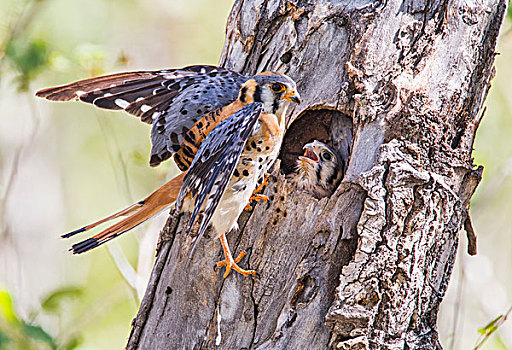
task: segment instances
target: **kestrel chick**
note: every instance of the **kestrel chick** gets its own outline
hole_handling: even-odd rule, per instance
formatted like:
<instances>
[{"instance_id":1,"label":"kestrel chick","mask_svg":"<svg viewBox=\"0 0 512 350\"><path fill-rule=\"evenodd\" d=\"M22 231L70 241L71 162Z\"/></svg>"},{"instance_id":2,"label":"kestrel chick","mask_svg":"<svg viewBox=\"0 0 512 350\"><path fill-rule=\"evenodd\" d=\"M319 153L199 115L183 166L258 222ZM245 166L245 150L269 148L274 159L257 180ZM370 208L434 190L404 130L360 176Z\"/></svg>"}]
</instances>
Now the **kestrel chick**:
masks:
<instances>
[{"instance_id":1,"label":"kestrel chick","mask_svg":"<svg viewBox=\"0 0 512 350\"><path fill-rule=\"evenodd\" d=\"M318 199L331 195L337 187L343 176L343 170L344 166L342 161L337 152L322 142L316 140L303 146L304 154L299 156L296 165L296 172L291 174L290 178L293 184L298 188L312 195Z\"/></svg>"}]
</instances>

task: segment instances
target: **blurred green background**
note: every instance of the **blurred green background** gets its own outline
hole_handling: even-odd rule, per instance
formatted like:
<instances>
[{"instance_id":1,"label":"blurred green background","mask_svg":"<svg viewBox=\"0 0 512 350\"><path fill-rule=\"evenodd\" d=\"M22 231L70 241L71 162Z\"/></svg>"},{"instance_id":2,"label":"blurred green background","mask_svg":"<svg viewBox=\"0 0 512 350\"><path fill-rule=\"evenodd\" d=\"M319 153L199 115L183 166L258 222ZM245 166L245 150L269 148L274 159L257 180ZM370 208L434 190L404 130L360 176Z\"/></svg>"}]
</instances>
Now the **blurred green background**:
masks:
<instances>
[{"instance_id":1,"label":"blurred green background","mask_svg":"<svg viewBox=\"0 0 512 350\"><path fill-rule=\"evenodd\" d=\"M171 161L158 168L149 168L148 163L150 127L125 114L99 110L77 103L59 104L36 100L33 95L37 89L107 72L177 67L193 64L217 64L223 44L226 20L233 0L144 1L140 0L81 1L63 0L0 0L0 349L120 349L124 347L152 266L157 233L163 225L165 214L118 240L81 257L66 253L71 241L59 240L59 235L120 209L144 197L177 172ZM510 268L512 261L512 139L512 27L508 20L502 32L496 64L497 71L475 145L475 163L485 165L484 179L472 201L473 222L479 237L479 254L473 258L466 254L466 240L463 232L456 268L439 317L439 328L443 344L448 349L472 349L488 322L505 313L512 304L512 282ZM500 326L484 345L482 349L512 349L512 326L510 322Z\"/></svg>"}]
</instances>

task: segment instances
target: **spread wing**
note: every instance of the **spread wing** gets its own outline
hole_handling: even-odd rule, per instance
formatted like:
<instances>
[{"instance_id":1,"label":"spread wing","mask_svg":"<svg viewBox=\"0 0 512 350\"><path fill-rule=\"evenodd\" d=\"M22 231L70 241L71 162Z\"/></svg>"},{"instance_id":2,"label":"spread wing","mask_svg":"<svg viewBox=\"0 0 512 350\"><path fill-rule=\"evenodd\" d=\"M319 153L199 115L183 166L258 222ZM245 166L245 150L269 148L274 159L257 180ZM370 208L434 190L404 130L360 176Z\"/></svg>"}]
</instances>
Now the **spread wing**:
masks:
<instances>
[{"instance_id":1,"label":"spread wing","mask_svg":"<svg viewBox=\"0 0 512 350\"><path fill-rule=\"evenodd\" d=\"M185 197L190 194L195 198L194 208L189 225L189 232L195 222L200 211L204 207L204 215L199 230L198 237L192 249L191 254L206 230L234 171L247 140L252 133L256 123L262 111L262 103L251 103L220 123L208 135L200 147L185 178L176 202L176 208L180 210Z\"/></svg>"},{"instance_id":2,"label":"spread wing","mask_svg":"<svg viewBox=\"0 0 512 350\"><path fill-rule=\"evenodd\" d=\"M150 163L153 167L167 159L180 149L183 139L183 135L200 119L206 114L229 104L236 100L240 86L248 77L221 67L198 65L175 69L118 73L79 81L69 84L37 91L36 96L55 101L67 101L75 99L103 108L114 110L122 110L141 118L142 121L153 125L151 133L152 148Z\"/></svg>"}]
</instances>

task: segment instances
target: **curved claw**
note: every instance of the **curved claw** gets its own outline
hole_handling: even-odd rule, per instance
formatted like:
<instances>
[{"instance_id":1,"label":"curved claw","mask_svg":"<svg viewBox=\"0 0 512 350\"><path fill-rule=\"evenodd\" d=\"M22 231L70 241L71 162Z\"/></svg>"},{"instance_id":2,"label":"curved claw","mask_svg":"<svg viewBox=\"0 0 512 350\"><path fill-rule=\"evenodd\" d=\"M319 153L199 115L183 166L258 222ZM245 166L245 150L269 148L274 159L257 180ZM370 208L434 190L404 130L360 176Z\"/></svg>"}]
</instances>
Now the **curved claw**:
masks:
<instances>
[{"instance_id":1,"label":"curved claw","mask_svg":"<svg viewBox=\"0 0 512 350\"><path fill-rule=\"evenodd\" d=\"M262 183L256 187L252 194L248 204L245 206L244 210L247 211L251 211L253 208L253 202L255 201L259 201L264 200L262 201L267 202L269 200L268 196L259 194L264 188L268 184L268 180L271 176L273 176L268 173L266 173L263 178Z\"/></svg>"},{"instance_id":2,"label":"curved claw","mask_svg":"<svg viewBox=\"0 0 512 350\"><path fill-rule=\"evenodd\" d=\"M225 266L226 270L223 276L223 279L227 277L232 269L241 274L245 276L253 275L257 274L255 270L245 270L239 267L237 264L247 253L244 249L235 259L231 254L225 234L222 234L220 237L225 257L225 259L217 263L217 267Z\"/></svg>"},{"instance_id":3,"label":"curved claw","mask_svg":"<svg viewBox=\"0 0 512 350\"><path fill-rule=\"evenodd\" d=\"M264 201L265 203L269 200L268 196L264 195L256 194L257 195L252 195L250 199L248 204L246 205L244 209L245 211L249 211L253 209L252 201Z\"/></svg>"},{"instance_id":4,"label":"curved claw","mask_svg":"<svg viewBox=\"0 0 512 350\"><path fill-rule=\"evenodd\" d=\"M257 274L255 270L246 270L241 268L236 264L248 253L244 250L234 259L230 259L228 258L221 261L217 262L217 267L221 268L219 267L225 266L226 270L222 278L226 278L229 274L231 270L232 269L237 272L245 276L253 275Z\"/></svg>"}]
</instances>

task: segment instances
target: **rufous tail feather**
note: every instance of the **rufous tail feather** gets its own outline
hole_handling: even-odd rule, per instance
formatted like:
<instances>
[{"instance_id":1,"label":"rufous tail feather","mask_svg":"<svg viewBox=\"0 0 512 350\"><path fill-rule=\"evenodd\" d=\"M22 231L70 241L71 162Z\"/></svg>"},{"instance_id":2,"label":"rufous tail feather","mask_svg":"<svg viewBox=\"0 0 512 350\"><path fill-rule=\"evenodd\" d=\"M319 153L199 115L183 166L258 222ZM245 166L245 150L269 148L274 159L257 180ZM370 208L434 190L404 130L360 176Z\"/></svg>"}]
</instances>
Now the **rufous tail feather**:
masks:
<instances>
[{"instance_id":1,"label":"rufous tail feather","mask_svg":"<svg viewBox=\"0 0 512 350\"><path fill-rule=\"evenodd\" d=\"M132 229L159 213L163 210L171 205L176 199L181 188L186 171L169 181L147 197L147 198L103 219L61 236L64 238L68 238L76 234L87 231L105 222L112 220L121 216L130 216L107 228L98 234L81 242L74 244L70 250L75 254L83 253L92 249Z\"/></svg>"}]
</instances>

